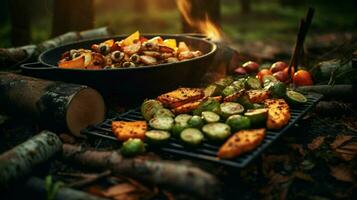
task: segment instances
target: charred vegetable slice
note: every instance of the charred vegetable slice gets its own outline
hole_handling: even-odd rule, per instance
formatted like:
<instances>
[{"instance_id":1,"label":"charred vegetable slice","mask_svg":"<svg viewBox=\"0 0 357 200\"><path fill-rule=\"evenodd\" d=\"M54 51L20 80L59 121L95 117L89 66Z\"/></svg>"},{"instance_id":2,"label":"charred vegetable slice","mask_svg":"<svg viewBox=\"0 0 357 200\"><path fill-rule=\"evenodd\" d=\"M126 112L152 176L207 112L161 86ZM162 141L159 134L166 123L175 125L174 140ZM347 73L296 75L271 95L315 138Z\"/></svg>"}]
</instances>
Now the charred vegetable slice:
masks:
<instances>
[{"instance_id":1,"label":"charred vegetable slice","mask_svg":"<svg viewBox=\"0 0 357 200\"><path fill-rule=\"evenodd\" d=\"M189 119L188 124L190 127L197 128L201 128L204 124L202 117L196 115L194 116L193 116Z\"/></svg>"},{"instance_id":2,"label":"charred vegetable slice","mask_svg":"<svg viewBox=\"0 0 357 200\"><path fill-rule=\"evenodd\" d=\"M112 131L119 141L125 141L131 138L137 138L144 139L146 130L147 130L147 125L146 121L135 121L131 122L123 121L113 121L112 124Z\"/></svg>"},{"instance_id":3,"label":"charred vegetable slice","mask_svg":"<svg viewBox=\"0 0 357 200\"><path fill-rule=\"evenodd\" d=\"M237 131L243 129L249 129L251 125L250 120L248 117L239 115L232 115L226 120L226 124L228 124L231 128L233 131Z\"/></svg>"},{"instance_id":4,"label":"charred vegetable slice","mask_svg":"<svg viewBox=\"0 0 357 200\"><path fill-rule=\"evenodd\" d=\"M222 78L215 82L215 84L219 85L223 87L227 87L229 85L234 81L233 77L229 76Z\"/></svg>"},{"instance_id":5,"label":"charred vegetable slice","mask_svg":"<svg viewBox=\"0 0 357 200\"><path fill-rule=\"evenodd\" d=\"M173 117L171 118L175 117L173 113L168 109L164 108L160 108L162 109L158 109L154 115L155 118L162 117Z\"/></svg>"},{"instance_id":6,"label":"charred vegetable slice","mask_svg":"<svg viewBox=\"0 0 357 200\"><path fill-rule=\"evenodd\" d=\"M176 116L174 121L176 122L174 123L181 124L187 124L188 122L192 117L192 115L186 114L181 114Z\"/></svg>"},{"instance_id":7,"label":"charred vegetable slice","mask_svg":"<svg viewBox=\"0 0 357 200\"><path fill-rule=\"evenodd\" d=\"M245 83L246 88L248 89L252 89L257 90L255 89L260 89L262 88L259 79L252 77L248 77Z\"/></svg>"},{"instance_id":8,"label":"charred vegetable slice","mask_svg":"<svg viewBox=\"0 0 357 200\"><path fill-rule=\"evenodd\" d=\"M307 98L302 94L298 92L294 91L287 91L286 94L287 101L291 104L295 105L302 104L306 103L307 102Z\"/></svg>"},{"instance_id":9,"label":"charred vegetable slice","mask_svg":"<svg viewBox=\"0 0 357 200\"><path fill-rule=\"evenodd\" d=\"M290 113L289 106L285 101L284 99L267 99L265 102L265 107L269 108L268 109L268 116L267 120L266 125L268 129L279 129L286 125L289 121L291 116Z\"/></svg>"},{"instance_id":10,"label":"charred vegetable slice","mask_svg":"<svg viewBox=\"0 0 357 200\"><path fill-rule=\"evenodd\" d=\"M191 146L195 146L200 145L204 138L204 136L200 130L195 128L187 128L183 130L180 135L181 140L186 144Z\"/></svg>"},{"instance_id":11,"label":"charred vegetable slice","mask_svg":"<svg viewBox=\"0 0 357 200\"><path fill-rule=\"evenodd\" d=\"M238 90L246 89L245 88L245 79L239 79L239 80L232 82L234 83L230 84Z\"/></svg>"},{"instance_id":12,"label":"charred vegetable slice","mask_svg":"<svg viewBox=\"0 0 357 200\"><path fill-rule=\"evenodd\" d=\"M121 148L121 153L123 156L130 157L140 154L145 152L145 145L143 141L137 138L131 138L124 142Z\"/></svg>"},{"instance_id":13,"label":"charred vegetable slice","mask_svg":"<svg viewBox=\"0 0 357 200\"><path fill-rule=\"evenodd\" d=\"M207 86L204 90L205 97L211 97L220 95L224 87L223 87L220 85L215 84L211 84Z\"/></svg>"},{"instance_id":14,"label":"charred vegetable slice","mask_svg":"<svg viewBox=\"0 0 357 200\"><path fill-rule=\"evenodd\" d=\"M163 105L158 101L153 99L149 99L144 101L141 106L141 112L144 118L148 121L153 117L158 110L163 109Z\"/></svg>"},{"instance_id":15,"label":"charred vegetable slice","mask_svg":"<svg viewBox=\"0 0 357 200\"><path fill-rule=\"evenodd\" d=\"M246 109L245 110L249 109L253 109L254 107L253 103L250 102L248 97L247 95L244 95L240 96L237 100L237 101L239 104L244 105L242 106Z\"/></svg>"},{"instance_id":16,"label":"charred vegetable slice","mask_svg":"<svg viewBox=\"0 0 357 200\"><path fill-rule=\"evenodd\" d=\"M268 89L266 90L270 89L271 86L278 82L280 82L272 75L266 75L262 78L263 84L264 89Z\"/></svg>"},{"instance_id":17,"label":"charred vegetable slice","mask_svg":"<svg viewBox=\"0 0 357 200\"><path fill-rule=\"evenodd\" d=\"M234 86L230 85L226 87L225 87L222 92L222 96L225 97L229 96L235 93L236 91L237 93L237 90Z\"/></svg>"},{"instance_id":18,"label":"charred vegetable slice","mask_svg":"<svg viewBox=\"0 0 357 200\"><path fill-rule=\"evenodd\" d=\"M174 121L175 120L171 117L155 117L157 118L152 118L149 122L149 124L152 128L160 130L169 130L173 127Z\"/></svg>"},{"instance_id":19,"label":"charred vegetable slice","mask_svg":"<svg viewBox=\"0 0 357 200\"><path fill-rule=\"evenodd\" d=\"M219 112L220 106L220 105L219 101L214 98L211 97L204 101L200 103L200 104L197 109L196 108L193 112L194 115L201 115L202 112L205 111Z\"/></svg>"},{"instance_id":20,"label":"charred vegetable slice","mask_svg":"<svg viewBox=\"0 0 357 200\"><path fill-rule=\"evenodd\" d=\"M204 97L204 94L202 90L198 88L179 88L175 90L161 95L157 98L163 105L170 108L174 108L185 104L191 102L198 100Z\"/></svg>"},{"instance_id":21,"label":"charred vegetable slice","mask_svg":"<svg viewBox=\"0 0 357 200\"><path fill-rule=\"evenodd\" d=\"M215 141L222 141L229 137L231 133L231 128L227 124L221 123L210 123L203 126L202 130L210 140Z\"/></svg>"},{"instance_id":22,"label":"charred vegetable slice","mask_svg":"<svg viewBox=\"0 0 357 200\"><path fill-rule=\"evenodd\" d=\"M227 117L228 117L235 114L239 114L243 112L244 111L244 107L241 104L233 102L225 102L220 105L220 108L222 116Z\"/></svg>"},{"instance_id":23,"label":"charred vegetable slice","mask_svg":"<svg viewBox=\"0 0 357 200\"><path fill-rule=\"evenodd\" d=\"M145 139L146 139L148 143L156 144L161 143L168 140L170 137L170 133L168 131L158 130L150 130L145 133Z\"/></svg>"},{"instance_id":24,"label":"charred vegetable slice","mask_svg":"<svg viewBox=\"0 0 357 200\"><path fill-rule=\"evenodd\" d=\"M220 116L217 114L213 112L209 111L204 111L203 113L202 111L202 116L204 120L208 123L217 122L220 120Z\"/></svg>"},{"instance_id":25,"label":"charred vegetable slice","mask_svg":"<svg viewBox=\"0 0 357 200\"><path fill-rule=\"evenodd\" d=\"M243 115L250 119L251 125L257 127L262 126L266 123L267 117L268 109L263 108L261 109L257 109L249 110Z\"/></svg>"},{"instance_id":26,"label":"charred vegetable slice","mask_svg":"<svg viewBox=\"0 0 357 200\"><path fill-rule=\"evenodd\" d=\"M277 98L282 98L286 95L287 89L286 84L283 83L279 81L272 84L272 85L269 89L272 95L272 97Z\"/></svg>"}]
</instances>

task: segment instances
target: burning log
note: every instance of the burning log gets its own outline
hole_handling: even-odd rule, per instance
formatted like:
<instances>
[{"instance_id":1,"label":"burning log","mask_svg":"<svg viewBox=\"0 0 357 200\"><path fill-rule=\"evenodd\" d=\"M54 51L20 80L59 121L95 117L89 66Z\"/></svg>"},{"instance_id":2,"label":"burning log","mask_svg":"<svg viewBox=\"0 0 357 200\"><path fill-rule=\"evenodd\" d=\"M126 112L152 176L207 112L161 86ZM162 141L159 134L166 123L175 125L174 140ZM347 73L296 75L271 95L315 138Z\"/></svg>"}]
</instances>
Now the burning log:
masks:
<instances>
[{"instance_id":1,"label":"burning log","mask_svg":"<svg viewBox=\"0 0 357 200\"><path fill-rule=\"evenodd\" d=\"M58 136L50 131L44 131L39 134L10 150L0 155L0 187L5 186L14 181L22 178L32 171L35 166L46 161L53 156L62 149L62 143Z\"/></svg>"},{"instance_id":2,"label":"burning log","mask_svg":"<svg viewBox=\"0 0 357 200\"><path fill-rule=\"evenodd\" d=\"M67 161L97 169L110 169L114 175L122 175L130 177L166 188L176 189L176 190L199 196L205 199L214 199L218 188L218 183L215 177L200 169L195 167L166 161L152 161L138 158L128 159L124 158L116 151L99 151L82 149L81 147L65 144L63 146L63 159Z\"/></svg>"},{"instance_id":3,"label":"burning log","mask_svg":"<svg viewBox=\"0 0 357 200\"><path fill-rule=\"evenodd\" d=\"M49 81L15 74L2 72L0 75L0 108L4 109L5 112L16 117L20 116L39 121L42 126L56 130L62 130L66 128L72 133L78 137L80 134L80 130L90 125L99 123L104 120L105 110L105 105L102 96L95 90L86 86L66 83Z\"/></svg>"},{"instance_id":4,"label":"burning log","mask_svg":"<svg viewBox=\"0 0 357 200\"><path fill-rule=\"evenodd\" d=\"M104 200L104 198L94 196L84 192L65 187L63 187L59 189L54 198L54 200L76 200L80 199L93 200ZM25 190L29 190L26 192L36 197L36 199L47 199L46 197L47 193L45 185L45 183L42 179L34 177L31 177L30 179L26 181L25 186ZM34 198L33 196L31 197Z\"/></svg>"},{"instance_id":5,"label":"burning log","mask_svg":"<svg viewBox=\"0 0 357 200\"><path fill-rule=\"evenodd\" d=\"M30 45L12 48L0 48L0 67L9 68L9 66L12 67L29 60L34 59L42 52L51 48L55 47L82 39L87 39L111 35L111 33L106 26L101 28L93 29L85 31L79 32L69 32L51 39L43 42L38 45Z\"/></svg>"}]
</instances>

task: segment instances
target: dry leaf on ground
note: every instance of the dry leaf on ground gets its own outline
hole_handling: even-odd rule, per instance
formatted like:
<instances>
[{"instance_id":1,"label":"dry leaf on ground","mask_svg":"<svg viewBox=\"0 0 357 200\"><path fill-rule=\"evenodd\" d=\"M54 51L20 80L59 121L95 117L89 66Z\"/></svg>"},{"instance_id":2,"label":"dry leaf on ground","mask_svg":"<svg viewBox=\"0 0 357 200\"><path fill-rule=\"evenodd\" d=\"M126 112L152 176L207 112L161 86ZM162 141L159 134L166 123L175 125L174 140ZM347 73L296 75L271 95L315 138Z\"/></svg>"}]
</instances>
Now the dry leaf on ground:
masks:
<instances>
[{"instance_id":1,"label":"dry leaf on ground","mask_svg":"<svg viewBox=\"0 0 357 200\"><path fill-rule=\"evenodd\" d=\"M330 175L337 179L337 180L347 182L354 182L355 180L355 178L351 167L344 164L340 164L336 166L329 166L330 170Z\"/></svg>"},{"instance_id":2,"label":"dry leaf on ground","mask_svg":"<svg viewBox=\"0 0 357 200\"><path fill-rule=\"evenodd\" d=\"M338 135L335 139L330 145L331 148L334 149L338 148L339 146L348 141L352 139L353 137L354 136L346 135Z\"/></svg>"},{"instance_id":3,"label":"dry leaf on ground","mask_svg":"<svg viewBox=\"0 0 357 200\"><path fill-rule=\"evenodd\" d=\"M319 136L314 139L313 140L309 145L308 143L308 149L313 151L314 150L318 149L324 142L325 138L324 136Z\"/></svg>"}]
</instances>

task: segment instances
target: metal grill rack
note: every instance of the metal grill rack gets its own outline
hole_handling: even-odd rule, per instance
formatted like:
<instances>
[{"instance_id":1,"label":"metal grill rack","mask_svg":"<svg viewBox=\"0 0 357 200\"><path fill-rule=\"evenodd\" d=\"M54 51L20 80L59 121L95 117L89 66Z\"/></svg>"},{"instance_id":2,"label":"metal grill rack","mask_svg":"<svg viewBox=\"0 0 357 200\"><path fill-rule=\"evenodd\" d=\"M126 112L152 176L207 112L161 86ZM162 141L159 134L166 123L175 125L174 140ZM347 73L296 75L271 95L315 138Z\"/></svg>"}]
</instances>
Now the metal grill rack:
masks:
<instances>
[{"instance_id":1,"label":"metal grill rack","mask_svg":"<svg viewBox=\"0 0 357 200\"><path fill-rule=\"evenodd\" d=\"M178 139L170 138L169 142L163 146L162 146L157 150L177 156L208 161L213 162L232 167L238 168L242 168L246 166L250 163L257 157L269 146L297 122L310 109L322 98L323 95L311 93L306 95L308 101L303 105L296 107L290 107L291 117L288 125L281 129L276 131L268 130L264 140L261 145L254 150L250 152L240 156L237 158L229 160L223 159L219 159L216 155L220 145L218 144L213 144L205 142L196 148L188 148L182 145ZM117 141L111 130L111 122L115 120L133 121L144 120L141 114L139 108L135 108L119 115L120 116L110 119L108 119L97 125L89 127L86 129L82 130L82 134L103 138L111 140Z\"/></svg>"}]
</instances>

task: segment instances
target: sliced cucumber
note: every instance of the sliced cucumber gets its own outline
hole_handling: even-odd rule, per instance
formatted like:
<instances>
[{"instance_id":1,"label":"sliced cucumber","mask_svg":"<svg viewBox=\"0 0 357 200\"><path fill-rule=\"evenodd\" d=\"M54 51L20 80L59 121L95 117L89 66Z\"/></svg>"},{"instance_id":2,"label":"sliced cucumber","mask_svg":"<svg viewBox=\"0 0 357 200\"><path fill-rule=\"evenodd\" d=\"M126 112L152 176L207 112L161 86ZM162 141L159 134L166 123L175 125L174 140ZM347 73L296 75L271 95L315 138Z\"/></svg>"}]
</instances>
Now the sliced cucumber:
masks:
<instances>
[{"instance_id":1,"label":"sliced cucumber","mask_svg":"<svg viewBox=\"0 0 357 200\"><path fill-rule=\"evenodd\" d=\"M162 103L158 101L153 99L149 99L144 101L141 106L141 112L144 118L148 121L152 118L153 118L155 114L158 110L163 108L163 107Z\"/></svg>"},{"instance_id":2,"label":"sliced cucumber","mask_svg":"<svg viewBox=\"0 0 357 200\"><path fill-rule=\"evenodd\" d=\"M287 88L286 84L279 81L272 84L272 85L269 89L271 93L274 98L282 98L286 95L287 89Z\"/></svg>"},{"instance_id":3,"label":"sliced cucumber","mask_svg":"<svg viewBox=\"0 0 357 200\"><path fill-rule=\"evenodd\" d=\"M220 116L217 114L213 112L209 111L204 111L203 113L202 111L202 116L204 120L208 123L217 122L220 120Z\"/></svg>"},{"instance_id":4,"label":"sliced cucumber","mask_svg":"<svg viewBox=\"0 0 357 200\"><path fill-rule=\"evenodd\" d=\"M180 114L176 116L174 120L175 123L178 124L187 124L188 122L192 117L192 115L186 114Z\"/></svg>"},{"instance_id":5,"label":"sliced cucumber","mask_svg":"<svg viewBox=\"0 0 357 200\"><path fill-rule=\"evenodd\" d=\"M254 77L248 77L245 83L246 88L249 89L260 89L262 88L259 79L258 79Z\"/></svg>"},{"instance_id":6,"label":"sliced cucumber","mask_svg":"<svg viewBox=\"0 0 357 200\"><path fill-rule=\"evenodd\" d=\"M303 104L307 102L307 98L302 94L298 92L294 91L287 91L286 94L286 98L289 103L293 105Z\"/></svg>"},{"instance_id":7,"label":"sliced cucumber","mask_svg":"<svg viewBox=\"0 0 357 200\"><path fill-rule=\"evenodd\" d=\"M189 126L186 122L186 124L180 123L175 123L173 127L172 128L171 133L172 131L173 136L178 138L183 130L190 127Z\"/></svg>"},{"instance_id":8,"label":"sliced cucumber","mask_svg":"<svg viewBox=\"0 0 357 200\"><path fill-rule=\"evenodd\" d=\"M245 79L240 79L238 80L233 82L231 85L237 89L235 90L240 90L245 89Z\"/></svg>"},{"instance_id":9,"label":"sliced cucumber","mask_svg":"<svg viewBox=\"0 0 357 200\"><path fill-rule=\"evenodd\" d=\"M195 115L193 116L189 119L188 124L191 127L196 128L200 128L204 125L204 121L203 121L202 117Z\"/></svg>"},{"instance_id":10,"label":"sliced cucumber","mask_svg":"<svg viewBox=\"0 0 357 200\"><path fill-rule=\"evenodd\" d=\"M202 143L204 136L200 130L195 128L187 128L183 130L180 135L181 140L186 144L192 146L196 146Z\"/></svg>"},{"instance_id":11,"label":"sliced cucumber","mask_svg":"<svg viewBox=\"0 0 357 200\"><path fill-rule=\"evenodd\" d=\"M171 130L174 124L174 119L170 117L159 117L155 118L152 118L149 122L149 124L152 128L160 130Z\"/></svg>"},{"instance_id":12,"label":"sliced cucumber","mask_svg":"<svg viewBox=\"0 0 357 200\"><path fill-rule=\"evenodd\" d=\"M215 84L211 84L209 85L204 89L204 93L206 97L211 97L220 95L224 88L225 87L223 87L220 85Z\"/></svg>"},{"instance_id":13,"label":"sliced cucumber","mask_svg":"<svg viewBox=\"0 0 357 200\"><path fill-rule=\"evenodd\" d=\"M223 91L222 92L222 96L224 97L234 94L236 91L237 93L237 90L234 86L230 85L226 87L225 87Z\"/></svg>"},{"instance_id":14,"label":"sliced cucumber","mask_svg":"<svg viewBox=\"0 0 357 200\"><path fill-rule=\"evenodd\" d=\"M144 152L145 152L145 145L143 141L137 138L131 138L124 142L121 148L121 153L123 156L130 157L140 154Z\"/></svg>"},{"instance_id":15,"label":"sliced cucumber","mask_svg":"<svg viewBox=\"0 0 357 200\"><path fill-rule=\"evenodd\" d=\"M231 129L230 126L224 123L210 123L203 126L202 130L210 140L215 141L222 141L229 137L231 133Z\"/></svg>"},{"instance_id":16,"label":"sliced cucumber","mask_svg":"<svg viewBox=\"0 0 357 200\"><path fill-rule=\"evenodd\" d=\"M235 114L239 114L243 112L244 112L244 108L241 104L233 102L225 102L220 105L221 115L225 117L228 117Z\"/></svg>"},{"instance_id":17,"label":"sliced cucumber","mask_svg":"<svg viewBox=\"0 0 357 200\"><path fill-rule=\"evenodd\" d=\"M202 112L205 111L219 112L219 109L220 105L219 101L213 98L209 98L205 101L201 102L197 109L196 108L193 112L194 115L201 115Z\"/></svg>"},{"instance_id":18,"label":"sliced cucumber","mask_svg":"<svg viewBox=\"0 0 357 200\"><path fill-rule=\"evenodd\" d=\"M168 131L158 130L150 130L145 133L145 139L146 139L148 143L156 144L165 142L166 141L170 138L170 133Z\"/></svg>"},{"instance_id":19,"label":"sliced cucumber","mask_svg":"<svg viewBox=\"0 0 357 200\"><path fill-rule=\"evenodd\" d=\"M239 115L232 115L226 120L226 124L228 124L234 132L235 131L236 131L244 129L249 129L251 126L250 119L248 117Z\"/></svg>"},{"instance_id":20,"label":"sliced cucumber","mask_svg":"<svg viewBox=\"0 0 357 200\"><path fill-rule=\"evenodd\" d=\"M264 126L266 122L267 118L268 109L264 108L260 108L262 109L255 109L249 110L243 115L249 118L251 123L251 126L258 127Z\"/></svg>"},{"instance_id":21,"label":"sliced cucumber","mask_svg":"<svg viewBox=\"0 0 357 200\"><path fill-rule=\"evenodd\" d=\"M155 117L170 117L174 118L175 117L173 113L168 109L164 108L160 108L162 109L158 109L154 116Z\"/></svg>"}]
</instances>

